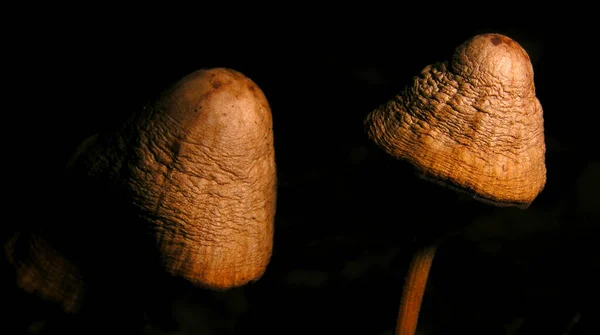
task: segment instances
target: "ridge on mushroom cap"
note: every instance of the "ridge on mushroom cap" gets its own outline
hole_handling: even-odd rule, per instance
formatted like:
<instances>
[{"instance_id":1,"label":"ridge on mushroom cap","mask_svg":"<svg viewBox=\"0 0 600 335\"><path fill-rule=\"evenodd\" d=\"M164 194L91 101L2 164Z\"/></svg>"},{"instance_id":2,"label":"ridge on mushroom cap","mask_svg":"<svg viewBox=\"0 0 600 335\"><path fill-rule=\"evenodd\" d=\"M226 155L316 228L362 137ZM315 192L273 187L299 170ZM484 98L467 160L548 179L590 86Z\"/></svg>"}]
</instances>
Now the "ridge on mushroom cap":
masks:
<instances>
[{"instance_id":1,"label":"ridge on mushroom cap","mask_svg":"<svg viewBox=\"0 0 600 335\"><path fill-rule=\"evenodd\" d=\"M532 66L526 52L515 42L506 36L495 34L486 34L473 37L457 48L451 61L427 66L417 78L396 97L369 114L365 120L368 137L393 157L410 162L423 177L471 194L479 200L505 206L527 207L543 189L546 180L544 131L542 107L535 95Z\"/></svg>"}]
</instances>

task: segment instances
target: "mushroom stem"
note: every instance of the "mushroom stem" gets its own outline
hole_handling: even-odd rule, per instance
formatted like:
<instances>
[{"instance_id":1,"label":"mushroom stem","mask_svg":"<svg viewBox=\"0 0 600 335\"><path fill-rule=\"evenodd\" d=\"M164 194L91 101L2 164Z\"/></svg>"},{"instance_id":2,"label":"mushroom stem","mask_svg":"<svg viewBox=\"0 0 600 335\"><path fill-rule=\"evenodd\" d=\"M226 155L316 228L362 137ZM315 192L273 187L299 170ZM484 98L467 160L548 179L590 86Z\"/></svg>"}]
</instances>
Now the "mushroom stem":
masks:
<instances>
[{"instance_id":1,"label":"mushroom stem","mask_svg":"<svg viewBox=\"0 0 600 335\"><path fill-rule=\"evenodd\" d=\"M436 250L436 245L434 244L420 249L413 255L404 284L401 302L397 320L395 335L414 335L416 331L418 319L423 297L431 266Z\"/></svg>"}]
</instances>

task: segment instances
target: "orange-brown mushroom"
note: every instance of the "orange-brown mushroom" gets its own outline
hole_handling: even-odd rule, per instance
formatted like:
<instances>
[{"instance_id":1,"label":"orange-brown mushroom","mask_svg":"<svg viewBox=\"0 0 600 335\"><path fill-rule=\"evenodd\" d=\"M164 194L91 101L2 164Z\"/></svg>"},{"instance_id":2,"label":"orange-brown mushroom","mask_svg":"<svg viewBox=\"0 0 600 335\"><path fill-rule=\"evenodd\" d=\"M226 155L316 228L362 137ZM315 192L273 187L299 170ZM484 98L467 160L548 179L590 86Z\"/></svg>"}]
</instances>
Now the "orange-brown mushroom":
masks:
<instances>
[{"instance_id":1,"label":"orange-brown mushroom","mask_svg":"<svg viewBox=\"0 0 600 335\"><path fill-rule=\"evenodd\" d=\"M410 163L421 177L466 193L481 201L499 206L512 206L527 208L542 190L546 180L544 131L542 106L536 97L532 65L527 53L516 41L499 34L482 34L471 38L458 47L450 61L427 66L417 78L398 95L369 114L365 120L366 131L370 139L385 152L393 157ZM404 289L396 333L414 335L423 292L435 250L434 245L419 251L414 255Z\"/></svg>"},{"instance_id":2,"label":"orange-brown mushroom","mask_svg":"<svg viewBox=\"0 0 600 335\"><path fill-rule=\"evenodd\" d=\"M161 94L154 103L134 114L117 129L92 136L81 145L68 165L67 174L73 200L65 203L73 212L70 222L59 227L45 227L53 238L25 238L17 235L6 244L5 249L9 261L16 270L17 284L28 291L37 291L42 297L60 302L66 311L76 311L82 300L82 289L92 281L98 287L125 281L133 285L137 282L152 282L153 278L140 278L153 271L148 269L157 260L165 272L199 286L214 289L237 287L259 279L267 268L272 251L276 197L276 175L271 110L266 98L260 88L242 73L227 68L214 68L196 71L187 75Z\"/></svg>"},{"instance_id":3,"label":"orange-brown mushroom","mask_svg":"<svg viewBox=\"0 0 600 335\"><path fill-rule=\"evenodd\" d=\"M239 72L224 67L195 71L184 77L163 93L155 103L127 121L117 133L101 136L72 162L72 170L85 178L104 181L123 194L155 240L164 269L169 273L201 286L218 289L240 286L261 277L269 261L273 242L276 187L276 174L271 112L267 99L255 83Z\"/></svg>"}]
</instances>

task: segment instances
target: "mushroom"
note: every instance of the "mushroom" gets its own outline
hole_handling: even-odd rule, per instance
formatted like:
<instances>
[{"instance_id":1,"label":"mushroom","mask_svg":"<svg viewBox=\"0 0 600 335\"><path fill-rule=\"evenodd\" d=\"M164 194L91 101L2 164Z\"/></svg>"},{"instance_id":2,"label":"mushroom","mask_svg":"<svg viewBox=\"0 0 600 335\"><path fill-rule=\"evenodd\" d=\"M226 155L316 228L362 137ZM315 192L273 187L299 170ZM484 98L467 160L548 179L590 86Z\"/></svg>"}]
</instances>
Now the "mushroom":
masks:
<instances>
[{"instance_id":1,"label":"mushroom","mask_svg":"<svg viewBox=\"0 0 600 335\"><path fill-rule=\"evenodd\" d=\"M501 34L482 34L470 38L456 49L450 61L429 65L406 87L396 96L367 115L365 119L367 137L389 156L409 163L420 177L468 195L479 201L497 206L514 206L525 210L542 190L546 181L543 111L535 93L532 64L526 51L514 40ZM395 334L407 335L415 333L421 303L427 279L436 248L436 242L414 253L406 278Z\"/></svg>"},{"instance_id":2,"label":"mushroom","mask_svg":"<svg viewBox=\"0 0 600 335\"><path fill-rule=\"evenodd\" d=\"M74 168L84 172L87 177L107 179L127 195L137 214L144 219L156 241L163 266L171 274L182 277L197 285L218 289L240 286L259 278L265 270L271 255L275 207L276 177L271 113L267 100L257 85L239 72L229 69L217 68L193 72L182 79L164 93L155 104L125 124L121 131L106 141L98 140L99 145L90 150L76 162Z\"/></svg>"},{"instance_id":3,"label":"mushroom","mask_svg":"<svg viewBox=\"0 0 600 335\"><path fill-rule=\"evenodd\" d=\"M4 250L7 262L14 269L14 278L18 287L30 294L34 294L58 304L65 313L72 313L78 311L80 307L84 286L80 271L75 264L53 245L49 239L40 232L17 232L4 243Z\"/></svg>"},{"instance_id":4,"label":"mushroom","mask_svg":"<svg viewBox=\"0 0 600 335\"><path fill-rule=\"evenodd\" d=\"M92 136L80 146L68 165L67 178L73 186L73 207L82 206L67 226L76 241L57 240L67 244L71 257L75 258L87 284L98 276L114 280L113 284L127 280L134 286L154 280L146 277L149 264L174 277L181 278L197 286L217 290L238 287L259 279L266 270L272 250L276 201L276 178L271 109L260 87L241 73L228 68L211 68L192 72L161 93L157 100L128 119L117 129ZM50 262L53 255L30 245L30 249L39 251L36 258L10 259L21 268L47 270L48 276L40 275L35 278L35 285L49 288L40 294L46 298L59 297L67 307L82 299L71 291L62 293L66 275L53 275L65 271ZM30 282L25 271L17 271L18 283L26 289ZM8 255L14 255L15 242L7 244Z\"/></svg>"}]
</instances>

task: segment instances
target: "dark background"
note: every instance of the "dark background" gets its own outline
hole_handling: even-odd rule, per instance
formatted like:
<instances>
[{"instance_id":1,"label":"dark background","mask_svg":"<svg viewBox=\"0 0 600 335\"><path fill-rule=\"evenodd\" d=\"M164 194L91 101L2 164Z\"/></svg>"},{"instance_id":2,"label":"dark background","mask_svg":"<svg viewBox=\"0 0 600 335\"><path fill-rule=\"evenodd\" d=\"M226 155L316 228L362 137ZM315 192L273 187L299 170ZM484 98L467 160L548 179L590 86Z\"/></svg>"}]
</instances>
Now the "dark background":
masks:
<instances>
[{"instance_id":1,"label":"dark background","mask_svg":"<svg viewBox=\"0 0 600 335\"><path fill-rule=\"evenodd\" d=\"M386 7L372 14L353 17L335 16L265 19L252 17L241 23L224 11L210 21L205 14L192 19L159 18L138 23L108 15L92 19L86 16L49 18L9 36L6 67L9 78L5 130L7 182L17 215L2 227L6 235L32 225L50 225L61 218L54 209L60 202L62 169L78 143L92 133L118 123L176 80L196 69L221 66L237 69L256 82L269 100L273 115L279 188L274 251L268 270L259 282L228 292L212 293L180 284L158 289L170 297L163 314L148 316L141 321L145 334L218 334L239 333L296 334L390 334L394 326L404 274L414 248L446 235L434 262L419 325L421 334L592 334L600 318L593 306L597 305L599 256L598 243L600 169L597 135L597 112L595 31L593 22L565 12L560 20L520 14L507 15L501 20L470 20L434 11L390 15ZM492 208L415 178L409 167L380 155L365 139L361 123L366 114L394 95L428 64L449 59L455 47L477 33L500 32L518 41L529 53L534 69L537 95L544 109L548 176L546 187L529 209ZM9 327L40 334L58 333L76 320L33 298L11 292ZM111 305L94 321L111 324ZM132 323L138 322L139 311L132 311Z\"/></svg>"}]
</instances>

